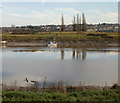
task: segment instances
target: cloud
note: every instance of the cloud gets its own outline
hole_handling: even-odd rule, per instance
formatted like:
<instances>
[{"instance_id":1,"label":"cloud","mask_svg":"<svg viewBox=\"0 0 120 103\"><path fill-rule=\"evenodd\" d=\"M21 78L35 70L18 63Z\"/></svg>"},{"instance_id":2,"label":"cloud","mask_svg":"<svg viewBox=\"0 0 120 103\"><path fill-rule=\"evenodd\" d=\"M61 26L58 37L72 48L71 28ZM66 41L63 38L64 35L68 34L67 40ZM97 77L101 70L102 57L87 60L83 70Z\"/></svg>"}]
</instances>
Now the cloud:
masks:
<instances>
[{"instance_id":1,"label":"cloud","mask_svg":"<svg viewBox=\"0 0 120 103\"><path fill-rule=\"evenodd\" d=\"M35 25L52 24L61 24L61 16L63 13L64 19L65 24L71 24L73 20L73 16L75 15L76 17L76 14L80 14L81 15L83 11L79 10L75 8L66 8L68 7L61 8L63 7L59 8L60 7L56 8L48 9L47 7L42 9L40 8L37 9L37 6L36 8L34 7L33 9L25 7L19 6L18 7L14 6L10 6L10 7L6 5L6 8L4 9L3 22L4 25L2 26L10 26L11 24L20 25L29 25L27 24ZM118 18L118 14L115 12L107 12L109 11L104 12L99 9L100 10L89 9L91 10L86 10L84 11L87 23L93 23L110 22L117 22Z\"/></svg>"},{"instance_id":2,"label":"cloud","mask_svg":"<svg viewBox=\"0 0 120 103\"><path fill-rule=\"evenodd\" d=\"M80 12L75 10L76 9L70 8L59 8L51 10L45 9L47 10L39 11L35 10L31 10L23 8L18 8L25 11L24 12L23 14L22 14L18 12L19 13L15 13L5 12L3 16L4 17L3 21L3 25L8 25L10 26L11 24L20 25L34 24L38 25L47 24L61 24L61 15L64 14L64 20L66 24L72 23L73 15L71 14L76 13Z\"/></svg>"},{"instance_id":3,"label":"cloud","mask_svg":"<svg viewBox=\"0 0 120 103\"><path fill-rule=\"evenodd\" d=\"M15 13L9 13L11 14L7 14L15 17L22 17L22 15Z\"/></svg>"},{"instance_id":4,"label":"cloud","mask_svg":"<svg viewBox=\"0 0 120 103\"><path fill-rule=\"evenodd\" d=\"M87 10L89 11L85 11L86 16L88 24L89 23L104 23L102 22L107 23L118 23L118 13L116 12L103 11L99 10Z\"/></svg>"},{"instance_id":5,"label":"cloud","mask_svg":"<svg viewBox=\"0 0 120 103\"><path fill-rule=\"evenodd\" d=\"M57 8L55 9L59 12L61 12L69 14L77 14L78 13L79 15L80 11L76 10L73 8Z\"/></svg>"},{"instance_id":6,"label":"cloud","mask_svg":"<svg viewBox=\"0 0 120 103\"><path fill-rule=\"evenodd\" d=\"M101 15L101 17L104 21L113 22L115 21L116 23L118 20L118 13L110 12L109 13L105 13Z\"/></svg>"}]
</instances>

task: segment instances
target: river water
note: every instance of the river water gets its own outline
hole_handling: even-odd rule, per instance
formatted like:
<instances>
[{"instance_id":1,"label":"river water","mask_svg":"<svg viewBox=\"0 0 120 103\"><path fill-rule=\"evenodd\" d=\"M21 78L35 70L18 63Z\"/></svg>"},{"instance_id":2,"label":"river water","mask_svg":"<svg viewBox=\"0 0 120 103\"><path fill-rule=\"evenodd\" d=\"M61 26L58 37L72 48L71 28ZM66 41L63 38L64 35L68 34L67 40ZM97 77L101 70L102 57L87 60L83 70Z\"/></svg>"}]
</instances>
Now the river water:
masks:
<instances>
[{"instance_id":1,"label":"river water","mask_svg":"<svg viewBox=\"0 0 120 103\"><path fill-rule=\"evenodd\" d=\"M46 77L46 81L50 83L60 81L62 81L68 85L78 85L81 83L84 85L91 85L106 86L110 86L118 82L118 52L119 52L118 48L58 48L38 47L10 47L4 47L6 48L2 48L2 50L0 54L2 54L2 79L3 83L6 83L6 85L11 85L11 87L15 83L20 86L25 86L29 84L24 80L28 79L28 81L34 80L42 83L45 79Z\"/></svg>"}]
</instances>

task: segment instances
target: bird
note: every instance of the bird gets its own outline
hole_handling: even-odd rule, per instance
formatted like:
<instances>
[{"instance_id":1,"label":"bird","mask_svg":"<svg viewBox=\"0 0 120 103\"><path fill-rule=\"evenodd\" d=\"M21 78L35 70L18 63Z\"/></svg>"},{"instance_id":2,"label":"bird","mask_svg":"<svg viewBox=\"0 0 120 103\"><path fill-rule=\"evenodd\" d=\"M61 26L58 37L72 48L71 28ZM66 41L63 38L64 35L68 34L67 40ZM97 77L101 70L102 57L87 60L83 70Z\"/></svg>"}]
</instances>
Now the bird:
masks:
<instances>
[{"instance_id":1,"label":"bird","mask_svg":"<svg viewBox=\"0 0 120 103\"><path fill-rule=\"evenodd\" d=\"M27 82L29 82L27 78L27 76L25 80Z\"/></svg>"},{"instance_id":2,"label":"bird","mask_svg":"<svg viewBox=\"0 0 120 103\"><path fill-rule=\"evenodd\" d=\"M37 83L39 82L37 81L31 80L33 81L30 82Z\"/></svg>"}]
</instances>

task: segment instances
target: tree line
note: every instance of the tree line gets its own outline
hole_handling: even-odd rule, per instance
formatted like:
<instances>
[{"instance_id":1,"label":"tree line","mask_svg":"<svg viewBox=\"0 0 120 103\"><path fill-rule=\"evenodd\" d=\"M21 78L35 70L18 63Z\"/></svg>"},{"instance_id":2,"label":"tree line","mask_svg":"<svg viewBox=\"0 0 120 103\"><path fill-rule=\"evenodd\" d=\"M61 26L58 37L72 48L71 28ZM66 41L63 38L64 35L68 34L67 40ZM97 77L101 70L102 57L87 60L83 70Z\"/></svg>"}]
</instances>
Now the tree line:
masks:
<instances>
[{"instance_id":1,"label":"tree line","mask_svg":"<svg viewBox=\"0 0 120 103\"><path fill-rule=\"evenodd\" d=\"M73 23L72 25L73 27L73 31L78 31L76 32L83 31L87 31L87 26L86 19L84 14L83 12L82 17L80 15L80 18L78 13L76 17L74 15L73 19ZM64 31L65 26L64 23L64 18L62 13L61 22L61 31Z\"/></svg>"}]
</instances>

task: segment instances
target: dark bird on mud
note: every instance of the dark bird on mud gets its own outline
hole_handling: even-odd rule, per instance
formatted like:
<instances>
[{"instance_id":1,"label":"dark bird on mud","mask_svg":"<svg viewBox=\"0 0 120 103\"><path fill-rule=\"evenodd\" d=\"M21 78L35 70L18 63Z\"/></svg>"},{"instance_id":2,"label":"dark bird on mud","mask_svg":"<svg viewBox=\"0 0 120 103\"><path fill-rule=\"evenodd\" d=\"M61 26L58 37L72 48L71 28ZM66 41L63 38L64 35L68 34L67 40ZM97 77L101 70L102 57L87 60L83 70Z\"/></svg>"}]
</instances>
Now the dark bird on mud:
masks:
<instances>
[{"instance_id":1,"label":"dark bird on mud","mask_svg":"<svg viewBox=\"0 0 120 103\"><path fill-rule=\"evenodd\" d=\"M35 80L31 81L31 82L36 83L39 81L33 81Z\"/></svg>"},{"instance_id":2,"label":"dark bird on mud","mask_svg":"<svg viewBox=\"0 0 120 103\"><path fill-rule=\"evenodd\" d=\"M28 82L28 79L26 77L25 81Z\"/></svg>"}]
</instances>

